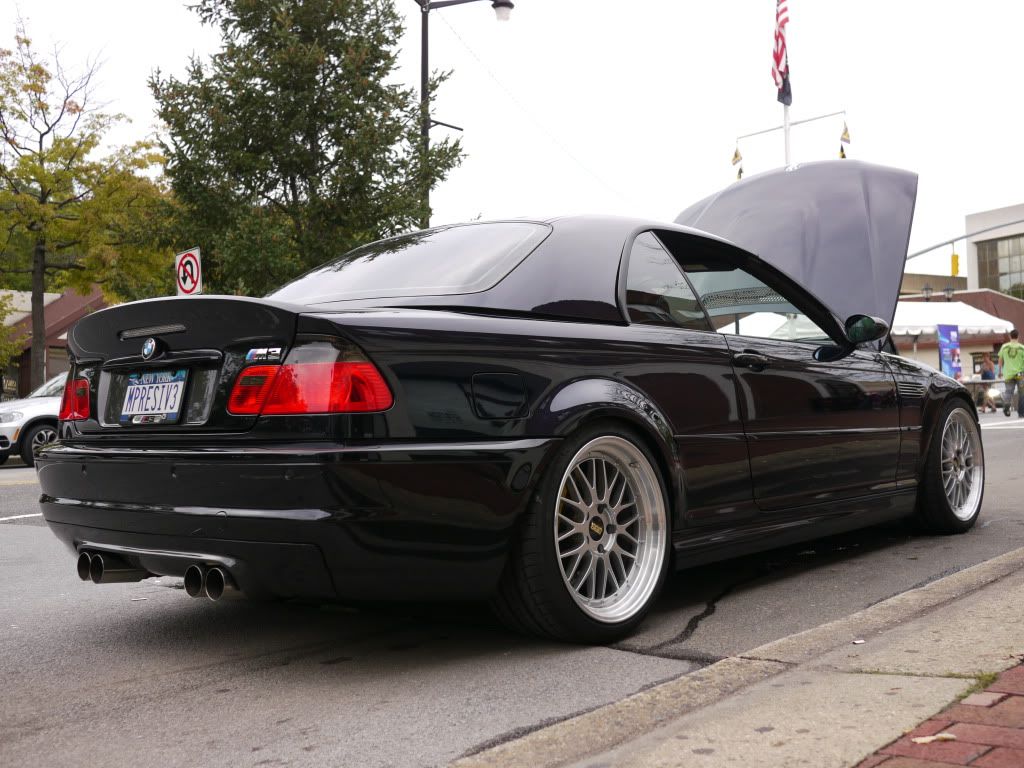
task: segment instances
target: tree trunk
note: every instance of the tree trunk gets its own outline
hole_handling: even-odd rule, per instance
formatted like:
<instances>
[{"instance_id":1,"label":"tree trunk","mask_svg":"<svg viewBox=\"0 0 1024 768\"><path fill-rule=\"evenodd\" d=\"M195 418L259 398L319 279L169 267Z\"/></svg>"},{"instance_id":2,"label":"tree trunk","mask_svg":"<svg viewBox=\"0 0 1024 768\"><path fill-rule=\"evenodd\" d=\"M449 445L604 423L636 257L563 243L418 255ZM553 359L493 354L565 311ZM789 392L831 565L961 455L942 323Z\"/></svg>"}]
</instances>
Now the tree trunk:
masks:
<instances>
[{"instance_id":1,"label":"tree trunk","mask_svg":"<svg viewBox=\"0 0 1024 768\"><path fill-rule=\"evenodd\" d=\"M33 252L31 283L31 304L32 326L31 353L31 386L33 390L43 384L45 380L45 362L46 342L45 319L44 314L45 288L44 269L45 265L46 249L45 241L37 239Z\"/></svg>"}]
</instances>

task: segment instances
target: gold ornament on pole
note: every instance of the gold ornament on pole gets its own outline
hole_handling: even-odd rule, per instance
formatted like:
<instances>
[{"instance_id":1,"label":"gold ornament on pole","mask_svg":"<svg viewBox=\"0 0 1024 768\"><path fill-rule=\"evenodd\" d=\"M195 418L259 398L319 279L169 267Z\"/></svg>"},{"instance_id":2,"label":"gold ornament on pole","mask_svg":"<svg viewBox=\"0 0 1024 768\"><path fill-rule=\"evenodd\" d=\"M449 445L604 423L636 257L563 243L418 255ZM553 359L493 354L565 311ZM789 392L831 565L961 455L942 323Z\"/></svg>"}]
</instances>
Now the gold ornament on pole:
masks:
<instances>
[{"instance_id":1,"label":"gold ornament on pole","mask_svg":"<svg viewBox=\"0 0 1024 768\"><path fill-rule=\"evenodd\" d=\"M743 159L737 144L732 157L732 165L737 166L738 164L737 177L736 175L737 180L741 179L743 174L742 159Z\"/></svg>"}]
</instances>

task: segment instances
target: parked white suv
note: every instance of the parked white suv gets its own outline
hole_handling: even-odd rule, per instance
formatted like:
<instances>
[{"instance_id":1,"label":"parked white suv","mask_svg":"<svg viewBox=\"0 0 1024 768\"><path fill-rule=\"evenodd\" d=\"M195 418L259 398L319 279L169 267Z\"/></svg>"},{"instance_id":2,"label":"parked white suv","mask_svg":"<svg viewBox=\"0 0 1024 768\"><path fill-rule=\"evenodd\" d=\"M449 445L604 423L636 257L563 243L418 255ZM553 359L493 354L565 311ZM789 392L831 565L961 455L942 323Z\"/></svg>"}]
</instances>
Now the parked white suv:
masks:
<instances>
[{"instance_id":1,"label":"parked white suv","mask_svg":"<svg viewBox=\"0 0 1024 768\"><path fill-rule=\"evenodd\" d=\"M19 454L28 467L33 465L35 452L43 445L56 440L59 410L67 374L62 372L22 399L0 402L0 465L13 453Z\"/></svg>"}]
</instances>

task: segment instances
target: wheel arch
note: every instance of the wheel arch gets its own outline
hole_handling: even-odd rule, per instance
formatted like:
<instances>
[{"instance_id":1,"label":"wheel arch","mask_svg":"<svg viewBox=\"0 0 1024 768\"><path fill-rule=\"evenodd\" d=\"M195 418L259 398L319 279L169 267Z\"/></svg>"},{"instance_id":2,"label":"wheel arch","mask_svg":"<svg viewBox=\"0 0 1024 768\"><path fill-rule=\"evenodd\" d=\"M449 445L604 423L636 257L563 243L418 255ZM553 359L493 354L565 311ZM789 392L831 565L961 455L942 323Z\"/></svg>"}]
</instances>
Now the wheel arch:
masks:
<instances>
[{"instance_id":1,"label":"wheel arch","mask_svg":"<svg viewBox=\"0 0 1024 768\"><path fill-rule=\"evenodd\" d=\"M530 431L543 430L562 439L596 422L616 422L629 428L641 439L656 461L668 494L671 513L669 522L673 530L679 527L685 504L685 494L682 465L669 420L656 404L641 391L621 381L603 378L578 379L559 389L543 401L531 418Z\"/></svg>"},{"instance_id":2,"label":"wheel arch","mask_svg":"<svg viewBox=\"0 0 1024 768\"><path fill-rule=\"evenodd\" d=\"M35 427L41 424L47 424L53 427L55 431L58 429L59 423L57 417L44 414L32 418L25 423L20 429L17 443L12 445L11 452L20 452L22 448L25 436Z\"/></svg>"},{"instance_id":3,"label":"wheel arch","mask_svg":"<svg viewBox=\"0 0 1024 768\"><path fill-rule=\"evenodd\" d=\"M926 403L922 421L922 441L918 466L918 476L921 477L927 465L927 460L936 431L942 427L938 423L941 413L949 402L959 402L965 406L978 423L979 419L976 406L967 389L953 389L945 392L940 392L938 397L933 397Z\"/></svg>"}]
</instances>

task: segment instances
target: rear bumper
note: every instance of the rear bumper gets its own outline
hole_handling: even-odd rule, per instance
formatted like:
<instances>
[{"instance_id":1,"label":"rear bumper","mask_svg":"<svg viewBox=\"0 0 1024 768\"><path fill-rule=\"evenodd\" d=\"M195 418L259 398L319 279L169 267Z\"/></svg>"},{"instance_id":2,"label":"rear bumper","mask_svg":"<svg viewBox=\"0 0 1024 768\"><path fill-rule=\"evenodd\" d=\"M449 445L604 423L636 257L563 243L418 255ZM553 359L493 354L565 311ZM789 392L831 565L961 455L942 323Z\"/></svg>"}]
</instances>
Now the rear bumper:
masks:
<instances>
[{"instance_id":1,"label":"rear bumper","mask_svg":"<svg viewBox=\"0 0 1024 768\"><path fill-rule=\"evenodd\" d=\"M478 598L492 592L503 567L512 534L555 440L539 439L482 443L400 444L335 447L313 444L235 449L190 448L176 451L55 445L37 458L43 516L55 534L73 550L114 551L133 564L160 575L182 575L192 561L226 565L242 591L283 596L355 599Z\"/></svg>"}]
</instances>

